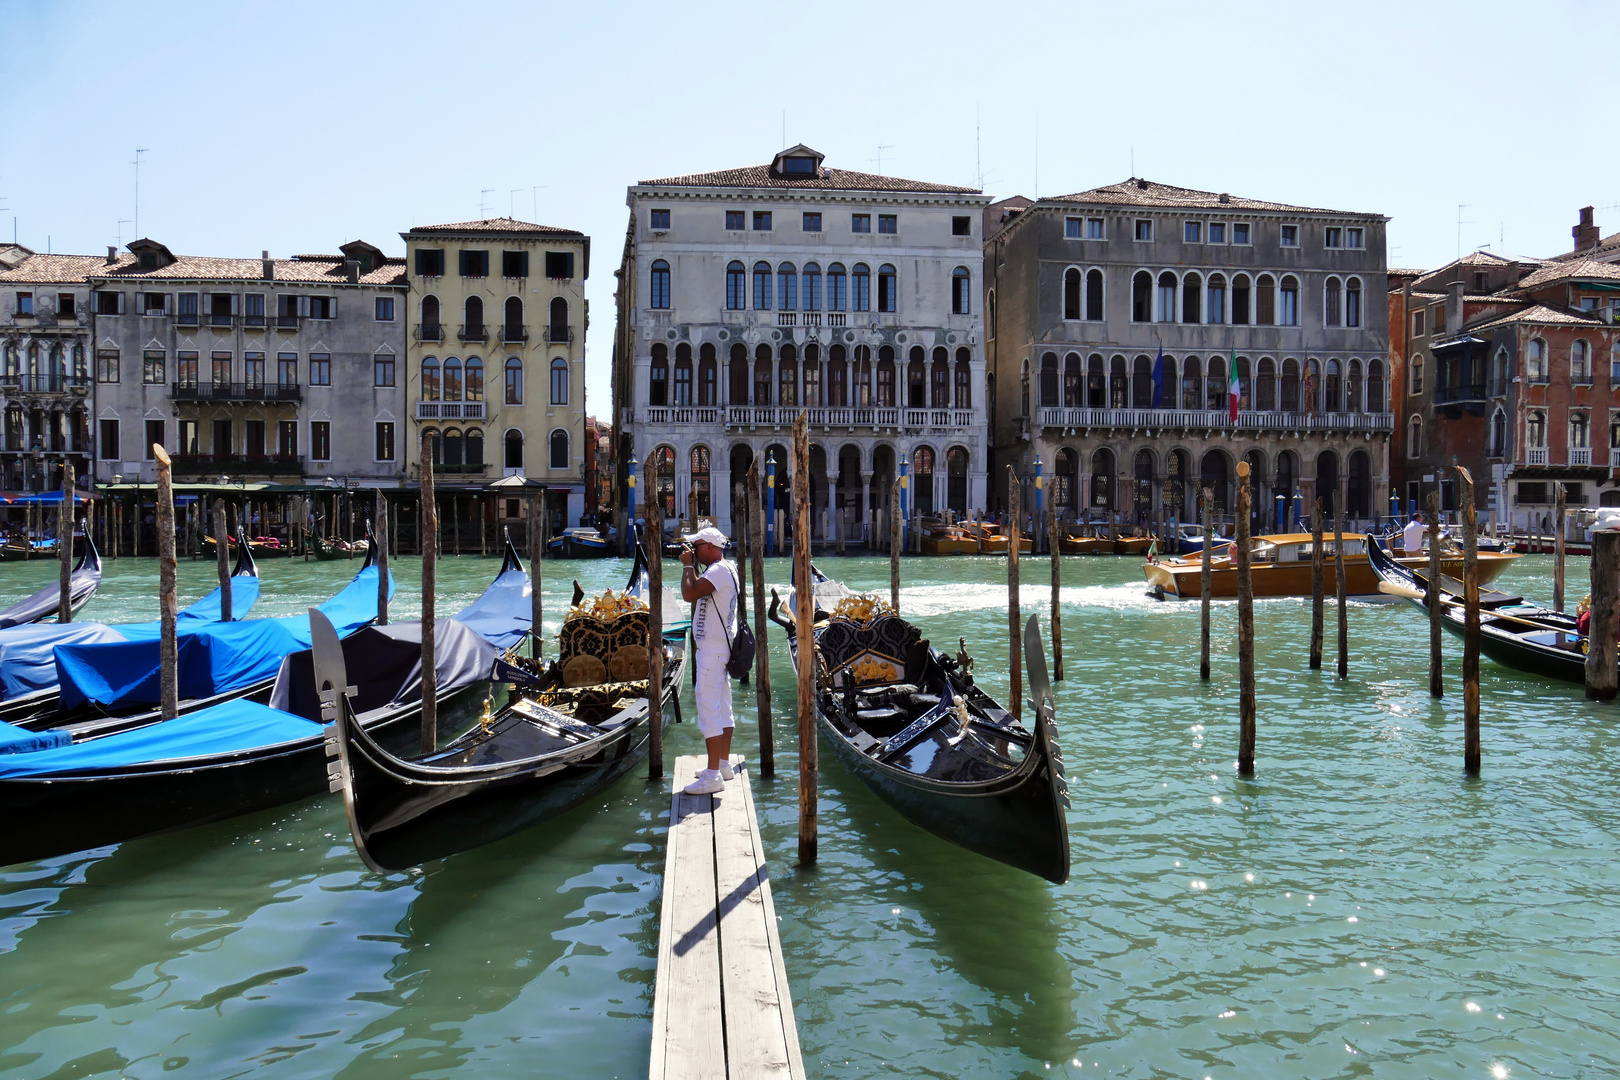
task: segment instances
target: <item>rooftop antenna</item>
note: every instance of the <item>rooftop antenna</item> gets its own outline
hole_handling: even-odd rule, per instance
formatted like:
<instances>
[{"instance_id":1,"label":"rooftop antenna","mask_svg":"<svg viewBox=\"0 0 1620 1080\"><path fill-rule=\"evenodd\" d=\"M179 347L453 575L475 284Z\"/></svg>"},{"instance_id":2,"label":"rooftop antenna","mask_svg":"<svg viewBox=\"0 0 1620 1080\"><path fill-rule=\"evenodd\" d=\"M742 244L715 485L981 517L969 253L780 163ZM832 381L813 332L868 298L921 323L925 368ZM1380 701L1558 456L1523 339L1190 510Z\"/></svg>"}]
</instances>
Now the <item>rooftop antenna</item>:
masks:
<instances>
[{"instance_id":1,"label":"rooftop antenna","mask_svg":"<svg viewBox=\"0 0 1620 1080\"><path fill-rule=\"evenodd\" d=\"M537 191L542 188L547 187L547 185L531 185L531 194L533 221L538 223L539 219L537 208Z\"/></svg>"},{"instance_id":2,"label":"rooftop antenna","mask_svg":"<svg viewBox=\"0 0 1620 1080\"><path fill-rule=\"evenodd\" d=\"M1034 113L1034 189L1033 194L1035 199L1039 201L1039 114L1037 109Z\"/></svg>"},{"instance_id":3,"label":"rooftop antenna","mask_svg":"<svg viewBox=\"0 0 1620 1080\"><path fill-rule=\"evenodd\" d=\"M130 219L119 219L117 223L117 246L121 248L122 246L122 224L130 223Z\"/></svg>"},{"instance_id":4,"label":"rooftop antenna","mask_svg":"<svg viewBox=\"0 0 1620 1080\"><path fill-rule=\"evenodd\" d=\"M132 162L135 172L135 195L133 224L135 233L138 239L140 234L139 223L139 209L140 187L139 183L140 169L142 163L141 156L149 150L145 148L136 148L136 159Z\"/></svg>"},{"instance_id":5,"label":"rooftop antenna","mask_svg":"<svg viewBox=\"0 0 1620 1080\"><path fill-rule=\"evenodd\" d=\"M484 219L487 215L489 211L488 205L485 197L495 189L480 189L480 194L479 211L480 219Z\"/></svg>"},{"instance_id":6,"label":"rooftop antenna","mask_svg":"<svg viewBox=\"0 0 1620 1080\"><path fill-rule=\"evenodd\" d=\"M891 149L895 148L894 144L880 144L877 148L877 157L874 159L867 159L870 161L875 160L877 164L877 171L878 175L884 175L882 164L882 154L885 149Z\"/></svg>"},{"instance_id":7,"label":"rooftop antenna","mask_svg":"<svg viewBox=\"0 0 1620 1080\"><path fill-rule=\"evenodd\" d=\"M1462 215L1463 209L1470 208L1472 204L1458 204L1457 227L1457 252L1456 256L1459 260L1461 256L1461 230L1463 225L1475 223L1471 221L1464 221Z\"/></svg>"},{"instance_id":8,"label":"rooftop antenna","mask_svg":"<svg viewBox=\"0 0 1620 1080\"><path fill-rule=\"evenodd\" d=\"M781 113L782 121L781 148L786 150L785 119L785 108Z\"/></svg>"},{"instance_id":9,"label":"rooftop antenna","mask_svg":"<svg viewBox=\"0 0 1620 1080\"><path fill-rule=\"evenodd\" d=\"M1130 174L1132 178L1135 178L1136 174L1134 163L1134 146L1131 146L1130 151Z\"/></svg>"},{"instance_id":10,"label":"rooftop antenna","mask_svg":"<svg viewBox=\"0 0 1620 1080\"><path fill-rule=\"evenodd\" d=\"M509 217L515 219L515 194L521 190L521 188L510 189L509 196Z\"/></svg>"}]
</instances>

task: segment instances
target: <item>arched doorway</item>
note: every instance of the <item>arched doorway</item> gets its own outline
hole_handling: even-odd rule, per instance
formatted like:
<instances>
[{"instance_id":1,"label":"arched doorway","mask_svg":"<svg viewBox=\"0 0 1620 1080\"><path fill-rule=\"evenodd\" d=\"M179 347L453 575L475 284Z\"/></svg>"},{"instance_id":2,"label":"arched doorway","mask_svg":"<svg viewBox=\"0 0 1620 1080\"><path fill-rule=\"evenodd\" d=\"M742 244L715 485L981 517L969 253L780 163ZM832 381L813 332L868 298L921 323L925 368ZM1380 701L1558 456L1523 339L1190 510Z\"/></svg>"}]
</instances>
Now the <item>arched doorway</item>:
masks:
<instances>
[{"instance_id":1,"label":"arched doorway","mask_svg":"<svg viewBox=\"0 0 1620 1080\"><path fill-rule=\"evenodd\" d=\"M1349 461L1346 502L1346 514L1353 519L1367 519L1371 517L1371 456L1364 451L1357 450L1351 454Z\"/></svg>"},{"instance_id":2,"label":"arched doorway","mask_svg":"<svg viewBox=\"0 0 1620 1080\"><path fill-rule=\"evenodd\" d=\"M1337 503L1340 474L1339 461L1336 453L1330 450L1321 452L1316 460L1316 474L1315 493L1321 503L1325 522L1331 522Z\"/></svg>"},{"instance_id":3,"label":"arched doorway","mask_svg":"<svg viewBox=\"0 0 1620 1080\"><path fill-rule=\"evenodd\" d=\"M1144 447L1136 453L1133 463L1133 515L1136 522L1145 526L1151 519L1153 511L1153 486L1154 464L1153 453Z\"/></svg>"},{"instance_id":4,"label":"arched doorway","mask_svg":"<svg viewBox=\"0 0 1620 1080\"><path fill-rule=\"evenodd\" d=\"M1092 454L1091 469L1091 493L1090 506L1094 509L1110 514L1115 509L1114 494L1114 483L1115 461L1113 451L1107 448L1100 448Z\"/></svg>"},{"instance_id":5,"label":"arched doorway","mask_svg":"<svg viewBox=\"0 0 1620 1080\"><path fill-rule=\"evenodd\" d=\"M1276 516L1275 527L1278 532L1287 532L1292 528L1300 511L1294 503L1299 490L1300 473L1297 455L1292 451L1285 451L1278 455L1273 489L1273 502Z\"/></svg>"},{"instance_id":6,"label":"arched doorway","mask_svg":"<svg viewBox=\"0 0 1620 1080\"><path fill-rule=\"evenodd\" d=\"M1079 483L1079 456L1072 448L1062 448L1057 453L1054 464L1054 473L1052 481L1051 500L1054 511L1073 515L1077 507Z\"/></svg>"},{"instance_id":7,"label":"arched doorway","mask_svg":"<svg viewBox=\"0 0 1620 1080\"><path fill-rule=\"evenodd\" d=\"M969 454L966 448L961 446L953 446L947 452L947 505L952 513L960 517L967 515L967 475Z\"/></svg>"},{"instance_id":8,"label":"arched doorway","mask_svg":"<svg viewBox=\"0 0 1620 1080\"><path fill-rule=\"evenodd\" d=\"M1212 513L1222 515L1230 513L1231 507L1229 486L1230 482L1228 461L1225 454L1218 450L1211 450L1204 455L1201 465L1201 487L1211 490L1213 501Z\"/></svg>"},{"instance_id":9,"label":"arched doorway","mask_svg":"<svg viewBox=\"0 0 1620 1080\"><path fill-rule=\"evenodd\" d=\"M1190 473L1190 461L1186 450L1177 449L1172 451L1167 460L1165 482L1164 509L1178 521L1187 521L1186 512L1185 484Z\"/></svg>"}]
</instances>

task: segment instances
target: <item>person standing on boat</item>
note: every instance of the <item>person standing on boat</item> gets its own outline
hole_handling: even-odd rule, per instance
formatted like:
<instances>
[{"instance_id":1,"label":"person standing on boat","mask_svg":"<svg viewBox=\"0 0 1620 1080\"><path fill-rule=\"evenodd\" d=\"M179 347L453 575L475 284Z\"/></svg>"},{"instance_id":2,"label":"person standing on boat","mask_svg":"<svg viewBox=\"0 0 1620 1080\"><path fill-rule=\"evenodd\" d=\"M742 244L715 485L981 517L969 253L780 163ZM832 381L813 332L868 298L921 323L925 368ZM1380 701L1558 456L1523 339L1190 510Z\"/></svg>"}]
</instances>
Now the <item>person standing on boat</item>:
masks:
<instances>
[{"instance_id":1,"label":"person standing on boat","mask_svg":"<svg viewBox=\"0 0 1620 1080\"><path fill-rule=\"evenodd\" d=\"M1408 556L1414 555L1422 551L1427 530L1422 521L1422 515L1414 512L1412 519L1403 531L1402 546Z\"/></svg>"},{"instance_id":2,"label":"person standing on boat","mask_svg":"<svg viewBox=\"0 0 1620 1080\"><path fill-rule=\"evenodd\" d=\"M684 791L689 794L713 794L723 791L725 782L735 776L729 756L734 728L731 681L727 669L736 628L739 581L735 566L723 557L727 537L717 528L710 525L682 538L686 544L679 557L682 564L681 597L694 605L692 628L696 654L696 719L707 748L707 766ZM700 575L696 562L706 567Z\"/></svg>"}]
</instances>

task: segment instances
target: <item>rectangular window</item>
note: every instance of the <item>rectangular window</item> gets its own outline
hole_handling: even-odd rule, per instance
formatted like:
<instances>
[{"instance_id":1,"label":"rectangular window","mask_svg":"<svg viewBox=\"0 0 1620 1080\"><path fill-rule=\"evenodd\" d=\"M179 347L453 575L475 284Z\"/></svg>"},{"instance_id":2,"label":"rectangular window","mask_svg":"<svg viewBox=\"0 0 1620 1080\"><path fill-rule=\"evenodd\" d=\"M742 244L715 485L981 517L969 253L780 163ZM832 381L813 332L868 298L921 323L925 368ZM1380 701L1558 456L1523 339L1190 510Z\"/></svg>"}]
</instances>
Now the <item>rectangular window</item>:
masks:
<instances>
[{"instance_id":1,"label":"rectangular window","mask_svg":"<svg viewBox=\"0 0 1620 1080\"><path fill-rule=\"evenodd\" d=\"M244 365L244 383L247 389L251 391L262 392L265 386L266 368L266 356L262 351L252 351L243 353Z\"/></svg>"},{"instance_id":2,"label":"rectangular window","mask_svg":"<svg viewBox=\"0 0 1620 1080\"><path fill-rule=\"evenodd\" d=\"M96 291L95 295L95 315L117 315L122 313L123 307L123 293L114 291Z\"/></svg>"},{"instance_id":3,"label":"rectangular window","mask_svg":"<svg viewBox=\"0 0 1620 1080\"><path fill-rule=\"evenodd\" d=\"M375 321L395 321L395 297L376 297L375 302Z\"/></svg>"},{"instance_id":4,"label":"rectangular window","mask_svg":"<svg viewBox=\"0 0 1620 1080\"><path fill-rule=\"evenodd\" d=\"M1088 218L1086 224L1086 238L1091 239L1103 239L1105 235L1104 232L1104 220L1101 218Z\"/></svg>"},{"instance_id":5,"label":"rectangular window","mask_svg":"<svg viewBox=\"0 0 1620 1080\"><path fill-rule=\"evenodd\" d=\"M145 438L143 448L143 460L154 460L152 448L156 445L163 445L165 441L165 421L160 420L146 420L144 424L145 430Z\"/></svg>"},{"instance_id":6,"label":"rectangular window","mask_svg":"<svg viewBox=\"0 0 1620 1080\"><path fill-rule=\"evenodd\" d=\"M58 293L57 318L72 318L75 314L75 296L71 293Z\"/></svg>"},{"instance_id":7,"label":"rectangular window","mask_svg":"<svg viewBox=\"0 0 1620 1080\"><path fill-rule=\"evenodd\" d=\"M312 352L309 357L310 367L309 385L314 386L331 386L330 354L322 352Z\"/></svg>"},{"instance_id":8,"label":"rectangular window","mask_svg":"<svg viewBox=\"0 0 1620 1080\"><path fill-rule=\"evenodd\" d=\"M231 386L232 378L232 364L233 354L229 352L212 352L211 357L211 380L214 387L227 389Z\"/></svg>"},{"instance_id":9,"label":"rectangular window","mask_svg":"<svg viewBox=\"0 0 1620 1080\"><path fill-rule=\"evenodd\" d=\"M438 277L444 274L444 251L440 249L417 249L415 256L417 275L425 277Z\"/></svg>"},{"instance_id":10,"label":"rectangular window","mask_svg":"<svg viewBox=\"0 0 1620 1080\"><path fill-rule=\"evenodd\" d=\"M772 212L768 211L754 211L752 217L752 227L753 231L771 231L772 227Z\"/></svg>"},{"instance_id":11,"label":"rectangular window","mask_svg":"<svg viewBox=\"0 0 1620 1080\"><path fill-rule=\"evenodd\" d=\"M1446 311L1444 305L1435 305L1432 309L1431 323L1433 335L1441 335L1445 333L1447 324Z\"/></svg>"},{"instance_id":12,"label":"rectangular window","mask_svg":"<svg viewBox=\"0 0 1620 1080\"><path fill-rule=\"evenodd\" d=\"M177 437L175 445L175 452L180 454L195 455L199 453L198 440L198 421L182 419L177 421Z\"/></svg>"},{"instance_id":13,"label":"rectangular window","mask_svg":"<svg viewBox=\"0 0 1620 1080\"><path fill-rule=\"evenodd\" d=\"M1136 219L1134 225L1134 237L1136 241L1147 242L1153 240L1153 223L1151 219Z\"/></svg>"},{"instance_id":14,"label":"rectangular window","mask_svg":"<svg viewBox=\"0 0 1620 1080\"><path fill-rule=\"evenodd\" d=\"M325 421L311 421L310 426L310 455L312 460L323 461L330 461L330 423Z\"/></svg>"},{"instance_id":15,"label":"rectangular window","mask_svg":"<svg viewBox=\"0 0 1620 1080\"><path fill-rule=\"evenodd\" d=\"M726 216L726 229L732 231L737 231L744 230L745 226L745 212L729 210L725 212Z\"/></svg>"},{"instance_id":16,"label":"rectangular window","mask_svg":"<svg viewBox=\"0 0 1620 1080\"><path fill-rule=\"evenodd\" d=\"M394 438L394 424L390 422L376 422L375 427L375 461L395 461Z\"/></svg>"},{"instance_id":17,"label":"rectangular window","mask_svg":"<svg viewBox=\"0 0 1620 1080\"><path fill-rule=\"evenodd\" d=\"M809 233L818 233L822 231L822 215L818 212L805 212L803 215L803 231Z\"/></svg>"},{"instance_id":18,"label":"rectangular window","mask_svg":"<svg viewBox=\"0 0 1620 1080\"><path fill-rule=\"evenodd\" d=\"M1208 226L1208 242L1212 244L1224 244L1226 241L1226 226L1224 222L1211 222Z\"/></svg>"},{"instance_id":19,"label":"rectangular window","mask_svg":"<svg viewBox=\"0 0 1620 1080\"><path fill-rule=\"evenodd\" d=\"M871 214L855 213L851 215L851 229L852 233L871 233Z\"/></svg>"},{"instance_id":20,"label":"rectangular window","mask_svg":"<svg viewBox=\"0 0 1620 1080\"><path fill-rule=\"evenodd\" d=\"M1231 227L1232 231L1231 243L1239 245L1246 245L1250 244L1250 223L1233 223Z\"/></svg>"},{"instance_id":21,"label":"rectangular window","mask_svg":"<svg viewBox=\"0 0 1620 1080\"><path fill-rule=\"evenodd\" d=\"M167 382L166 362L166 350L145 350L143 354L143 383L148 385L163 384Z\"/></svg>"},{"instance_id":22,"label":"rectangular window","mask_svg":"<svg viewBox=\"0 0 1620 1080\"><path fill-rule=\"evenodd\" d=\"M1324 247L1332 249L1342 247L1342 239L1343 231L1341 227L1326 227L1324 231Z\"/></svg>"},{"instance_id":23,"label":"rectangular window","mask_svg":"<svg viewBox=\"0 0 1620 1080\"><path fill-rule=\"evenodd\" d=\"M265 326L265 298L263 293L250 293L243 296L243 308L244 326Z\"/></svg>"},{"instance_id":24,"label":"rectangular window","mask_svg":"<svg viewBox=\"0 0 1620 1080\"><path fill-rule=\"evenodd\" d=\"M328 320L334 318L334 306L332 298L324 296L309 296L307 300L307 316L313 319Z\"/></svg>"},{"instance_id":25,"label":"rectangular window","mask_svg":"<svg viewBox=\"0 0 1620 1080\"><path fill-rule=\"evenodd\" d=\"M178 294L178 305L177 320L180 325L199 325L198 293L183 292Z\"/></svg>"},{"instance_id":26,"label":"rectangular window","mask_svg":"<svg viewBox=\"0 0 1620 1080\"><path fill-rule=\"evenodd\" d=\"M529 277L529 253L525 251L502 251L502 278L519 279Z\"/></svg>"},{"instance_id":27,"label":"rectangular window","mask_svg":"<svg viewBox=\"0 0 1620 1080\"><path fill-rule=\"evenodd\" d=\"M668 230L670 227L670 210L666 209L654 209L650 211L650 227L655 230Z\"/></svg>"},{"instance_id":28,"label":"rectangular window","mask_svg":"<svg viewBox=\"0 0 1620 1080\"><path fill-rule=\"evenodd\" d=\"M1426 332L1426 313L1424 309L1418 309L1411 312L1411 330L1412 336L1417 337L1424 336Z\"/></svg>"},{"instance_id":29,"label":"rectangular window","mask_svg":"<svg viewBox=\"0 0 1620 1080\"><path fill-rule=\"evenodd\" d=\"M1079 218L1065 218L1065 238L1082 238L1083 221Z\"/></svg>"},{"instance_id":30,"label":"rectangular window","mask_svg":"<svg viewBox=\"0 0 1620 1080\"><path fill-rule=\"evenodd\" d=\"M489 266L488 250L480 250L464 249L459 251L459 275L464 278L484 278L488 276Z\"/></svg>"},{"instance_id":31,"label":"rectangular window","mask_svg":"<svg viewBox=\"0 0 1620 1080\"><path fill-rule=\"evenodd\" d=\"M154 317L166 314L168 310L168 303L167 294L159 292L150 292L141 294L142 300L142 311L144 315Z\"/></svg>"},{"instance_id":32,"label":"rectangular window","mask_svg":"<svg viewBox=\"0 0 1620 1080\"><path fill-rule=\"evenodd\" d=\"M1184 242L1189 243L1202 243L1202 238L1203 226L1201 222L1195 221L1186 221L1184 224Z\"/></svg>"},{"instance_id":33,"label":"rectangular window","mask_svg":"<svg viewBox=\"0 0 1620 1080\"><path fill-rule=\"evenodd\" d=\"M177 372L176 381L182 387L195 390L198 385L198 355L196 351L185 351L177 354Z\"/></svg>"},{"instance_id":34,"label":"rectangular window","mask_svg":"<svg viewBox=\"0 0 1620 1080\"><path fill-rule=\"evenodd\" d=\"M546 252L546 275L547 279L571 280L574 276L574 253L570 251L562 252Z\"/></svg>"},{"instance_id":35,"label":"rectangular window","mask_svg":"<svg viewBox=\"0 0 1620 1080\"><path fill-rule=\"evenodd\" d=\"M30 316L34 314L33 301L33 296L32 292L23 292L19 291L16 295L16 314L19 316Z\"/></svg>"},{"instance_id":36,"label":"rectangular window","mask_svg":"<svg viewBox=\"0 0 1620 1080\"><path fill-rule=\"evenodd\" d=\"M265 422L260 419L249 419L244 422L244 455L250 458L264 458L266 442L265 437Z\"/></svg>"},{"instance_id":37,"label":"rectangular window","mask_svg":"<svg viewBox=\"0 0 1620 1080\"><path fill-rule=\"evenodd\" d=\"M286 388L296 387L298 383L298 356L296 352L279 352L278 357L278 386Z\"/></svg>"},{"instance_id":38,"label":"rectangular window","mask_svg":"<svg viewBox=\"0 0 1620 1080\"><path fill-rule=\"evenodd\" d=\"M1345 247L1351 249L1363 249L1365 245L1364 240L1364 232L1363 228L1355 227L1350 227L1345 230Z\"/></svg>"},{"instance_id":39,"label":"rectangular window","mask_svg":"<svg viewBox=\"0 0 1620 1080\"><path fill-rule=\"evenodd\" d=\"M396 363L394 354L379 354L374 355L374 387L394 387L396 383Z\"/></svg>"},{"instance_id":40,"label":"rectangular window","mask_svg":"<svg viewBox=\"0 0 1620 1080\"><path fill-rule=\"evenodd\" d=\"M292 458L297 456L297 435L298 425L296 420L285 420L277 422L277 454L285 458Z\"/></svg>"},{"instance_id":41,"label":"rectangular window","mask_svg":"<svg viewBox=\"0 0 1620 1080\"><path fill-rule=\"evenodd\" d=\"M972 220L971 216L953 216L952 221L952 235L957 236L972 236L972 230L971 226Z\"/></svg>"},{"instance_id":42,"label":"rectangular window","mask_svg":"<svg viewBox=\"0 0 1620 1080\"><path fill-rule=\"evenodd\" d=\"M100 419L99 424L100 435L99 446L100 459L105 460L117 460L121 458L120 445L119 419Z\"/></svg>"},{"instance_id":43,"label":"rectangular window","mask_svg":"<svg viewBox=\"0 0 1620 1080\"><path fill-rule=\"evenodd\" d=\"M878 230L880 234L888 234L892 235L897 234L897 215L889 214L880 214L878 217Z\"/></svg>"}]
</instances>

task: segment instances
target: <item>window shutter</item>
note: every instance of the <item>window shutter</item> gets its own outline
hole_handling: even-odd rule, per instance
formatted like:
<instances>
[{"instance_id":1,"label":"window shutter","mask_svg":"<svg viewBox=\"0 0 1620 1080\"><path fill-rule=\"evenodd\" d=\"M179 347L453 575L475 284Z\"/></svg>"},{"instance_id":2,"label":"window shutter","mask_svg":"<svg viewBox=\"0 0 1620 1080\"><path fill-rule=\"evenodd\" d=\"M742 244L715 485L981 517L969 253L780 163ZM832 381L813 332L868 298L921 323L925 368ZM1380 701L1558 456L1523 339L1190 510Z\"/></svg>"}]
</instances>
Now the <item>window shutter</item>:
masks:
<instances>
[{"instance_id":1,"label":"window shutter","mask_svg":"<svg viewBox=\"0 0 1620 1080\"><path fill-rule=\"evenodd\" d=\"M232 316L237 316L240 312L240 295L232 293L230 297L230 312Z\"/></svg>"},{"instance_id":2,"label":"window shutter","mask_svg":"<svg viewBox=\"0 0 1620 1080\"><path fill-rule=\"evenodd\" d=\"M337 306L338 297L335 295L327 300L327 317L333 319L337 318Z\"/></svg>"},{"instance_id":3,"label":"window shutter","mask_svg":"<svg viewBox=\"0 0 1620 1080\"><path fill-rule=\"evenodd\" d=\"M520 278L529 276L529 252L523 251L518 253L519 273Z\"/></svg>"},{"instance_id":4,"label":"window shutter","mask_svg":"<svg viewBox=\"0 0 1620 1080\"><path fill-rule=\"evenodd\" d=\"M125 313L125 295L121 290L116 294L117 300L116 305L117 313L121 315Z\"/></svg>"},{"instance_id":5,"label":"window shutter","mask_svg":"<svg viewBox=\"0 0 1620 1080\"><path fill-rule=\"evenodd\" d=\"M296 297L296 314L302 317L308 317L310 313L309 297L301 295Z\"/></svg>"}]
</instances>

